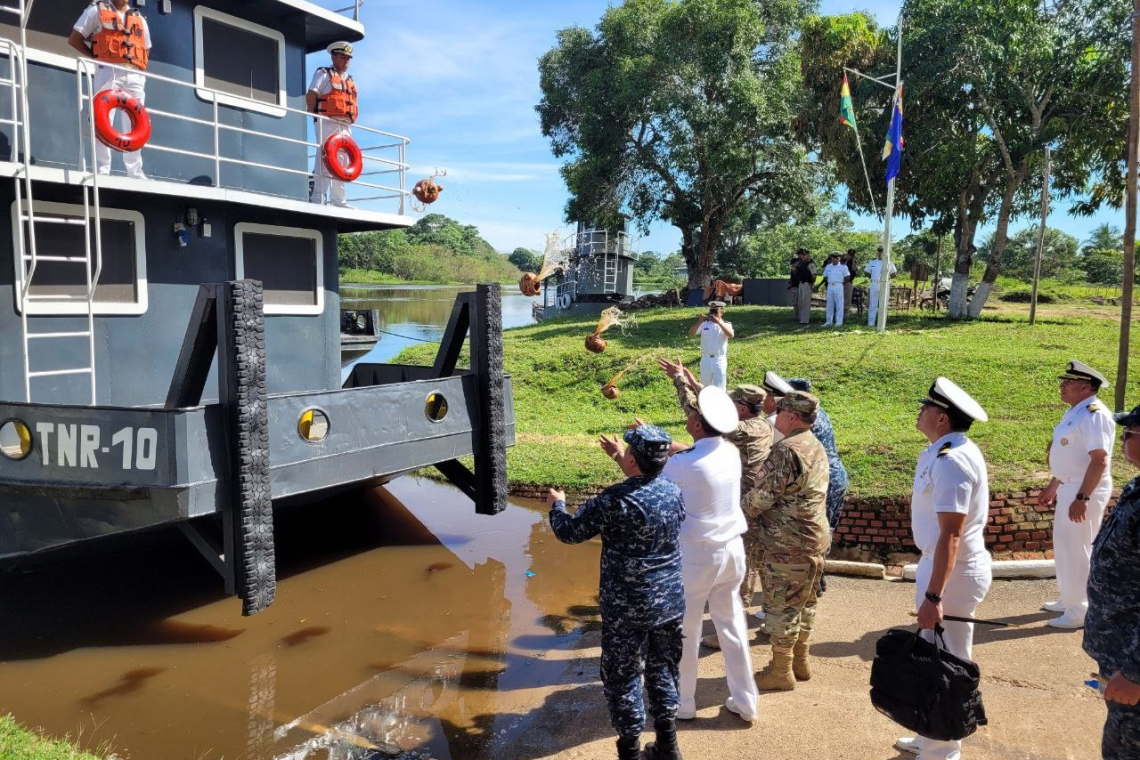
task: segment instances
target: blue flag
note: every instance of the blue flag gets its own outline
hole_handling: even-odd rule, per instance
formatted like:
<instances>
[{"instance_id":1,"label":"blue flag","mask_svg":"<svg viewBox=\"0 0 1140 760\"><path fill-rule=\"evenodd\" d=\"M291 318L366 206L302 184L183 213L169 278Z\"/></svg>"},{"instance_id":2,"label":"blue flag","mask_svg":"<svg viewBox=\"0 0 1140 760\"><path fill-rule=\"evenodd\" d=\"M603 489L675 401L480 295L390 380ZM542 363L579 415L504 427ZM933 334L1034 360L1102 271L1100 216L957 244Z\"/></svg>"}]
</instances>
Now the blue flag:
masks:
<instances>
[{"instance_id":1,"label":"blue flag","mask_svg":"<svg viewBox=\"0 0 1140 760\"><path fill-rule=\"evenodd\" d=\"M888 183L899 174L904 143L902 132L903 115L902 110L902 89L900 84L898 89L891 121L886 138L883 151L883 157L887 162L886 179Z\"/></svg>"}]
</instances>

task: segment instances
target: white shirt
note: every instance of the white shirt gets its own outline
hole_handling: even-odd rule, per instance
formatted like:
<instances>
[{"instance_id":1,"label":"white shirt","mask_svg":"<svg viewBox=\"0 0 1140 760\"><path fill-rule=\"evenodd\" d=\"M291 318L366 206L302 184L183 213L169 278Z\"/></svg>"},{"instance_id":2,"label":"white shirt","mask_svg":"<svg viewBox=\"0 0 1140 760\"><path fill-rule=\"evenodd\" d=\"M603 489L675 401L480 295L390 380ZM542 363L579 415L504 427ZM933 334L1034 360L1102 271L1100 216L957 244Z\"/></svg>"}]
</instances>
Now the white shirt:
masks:
<instances>
[{"instance_id":1,"label":"white shirt","mask_svg":"<svg viewBox=\"0 0 1140 760\"><path fill-rule=\"evenodd\" d=\"M984 533L987 522L990 496L986 463L980 450L964 433L954 432L941 437L922 452L918 460L912 493L911 512L912 531L915 543L925 556L932 557L937 545L940 533L937 513L955 513L967 515L959 543L956 562L964 562L973 556L986 554Z\"/></svg>"},{"instance_id":2,"label":"white shirt","mask_svg":"<svg viewBox=\"0 0 1140 760\"><path fill-rule=\"evenodd\" d=\"M727 352L728 336L716 322L706 321L701 326L699 333L701 344L701 354L703 359L711 355L717 355L726 356ZM725 323L731 327L731 323Z\"/></svg>"},{"instance_id":3,"label":"white shirt","mask_svg":"<svg viewBox=\"0 0 1140 760\"><path fill-rule=\"evenodd\" d=\"M316 92L318 96L328 94L332 90L331 78L325 67L320 67L315 71L308 90ZM347 76L347 71L346 73L341 76Z\"/></svg>"},{"instance_id":4,"label":"white shirt","mask_svg":"<svg viewBox=\"0 0 1140 760\"><path fill-rule=\"evenodd\" d=\"M1104 405L1094 396L1080 402L1065 412L1059 424L1055 427L1049 454L1049 463L1053 476L1063 483L1081 482L1090 463L1089 453L1098 450L1107 451L1110 461L1113 451L1116 426L1113 417ZM1111 480L1111 468L1107 467L1101 481Z\"/></svg>"},{"instance_id":5,"label":"white shirt","mask_svg":"<svg viewBox=\"0 0 1140 760\"><path fill-rule=\"evenodd\" d=\"M829 286L834 285L841 285L850 274L848 267L842 264L829 264L824 268L823 275Z\"/></svg>"},{"instance_id":6,"label":"white shirt","mask_svg":"<svg viewBox=\"0 0 1140 760\"><path fill-rule=\"evenodd\" d=\"M679 452L670 457L662 473L664 477L677 484L681 489L686 515L681 524L680 534L682 545L693 543L723 544L743 534L748 528L740 503L740 485L742 470L739 452L733 444L718 436L697 441L691 449Z\"/></svg>"},{"instance_id":7,"label":"white shirt","mask_svg":"<svg viewBox=\"0 0 1140 760\"><path fill-rule=\"evenodd\" d=\"M99 9L94 5L90 5L83 13L73 28L82 35L87 40L100 31L101 27L99 20ZM153 48L148 24L145 17L141 17L144 33L144 45L147 50ZM115 9L112 3L112 8L117 14L121 21L125 23L126 12Z\"/></svg>"},{"instance_id":8,"label":"white shirt","mask_svg":"<svg viewBox=\"0 0 1140 760\"><path fill-rule=\"evenodd\" d=\"M773 430L773 445L781 440L786 436L776 428L776 420L777 414L773 412L767 419Z\"/></svg>"},{"instance_id":9,"label":"white shirt","mask_svg":"<svg viewBox=\"0 0 1140 760\"><path fill-rule=\"evenodd\" d=\"M879 259L874 259L865 264L864 271L869 274L873 284L879 281L881 272L883 265L883 261ZM898 270L892 261L889 272L893 276Z\"/></svg>"}]
</instances>

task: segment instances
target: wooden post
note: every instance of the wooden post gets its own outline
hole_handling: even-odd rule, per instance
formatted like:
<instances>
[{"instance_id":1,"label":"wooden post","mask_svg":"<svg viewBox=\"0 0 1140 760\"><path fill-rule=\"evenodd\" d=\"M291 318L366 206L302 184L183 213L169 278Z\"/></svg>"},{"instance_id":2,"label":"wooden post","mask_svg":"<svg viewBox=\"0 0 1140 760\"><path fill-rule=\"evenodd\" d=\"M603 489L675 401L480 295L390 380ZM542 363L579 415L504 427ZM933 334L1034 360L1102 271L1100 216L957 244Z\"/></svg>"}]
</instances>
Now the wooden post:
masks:
<instances>
[{"instance_id":1,"label":"wooden post","mask_svg":"<svg viewBox=\"0 0 1140 760\"><path fill-rule=\"evenodd\" d=\"M1118 412L1124 410L1128 378L1128 363L1130 339L1130 330L1135 273L1135 254L1137 199L1137 152L1140 139L1140 0L1134 0L1131 54L1130 115L1127 151L1126 214L1123 253L1124 257L1124 277L1122 290L1120 335L1115 394L1115 407Z\"/></svg>"},{"instance_id":2,"label":"wooden post","mask_svg":"<svg viewBox=\"0 0 1140 760\"><path fill-rule=\"evenodd\" d=\"M1050 167L1050 149L1046 146L1043 179L1043 185L1041 195L1041 219L1037 246L1036 250L1031 295L1029 325L1035 324L1037 297L1048 211L1049 197Z\"/></svg>"},{"instance_id":3,"label":"wooden post","mask_svg":"<svg viewBox=\"0 0 1140 760\"><path fill-rule=\"evenodd\" d=\"M944 236L940 235L938 241L936 252L936 259L933 292L933 305L932 310L937 312L940 308L939 291L940 290L941 272L940 268L942 248L943 244Z\"/></svg>"}]
</instances>

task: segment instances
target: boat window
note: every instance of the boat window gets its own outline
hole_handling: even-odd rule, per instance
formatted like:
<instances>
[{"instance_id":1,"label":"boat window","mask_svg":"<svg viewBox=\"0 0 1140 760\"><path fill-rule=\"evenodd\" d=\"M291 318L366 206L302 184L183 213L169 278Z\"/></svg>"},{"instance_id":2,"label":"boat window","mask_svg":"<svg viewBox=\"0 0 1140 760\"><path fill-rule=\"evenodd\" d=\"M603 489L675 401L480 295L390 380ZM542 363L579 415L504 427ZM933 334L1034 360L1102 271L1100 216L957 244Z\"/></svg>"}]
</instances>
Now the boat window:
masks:
<instances>
[{"instance_id":1,"label":"boat window","mask_svg":"<svg viewBox=\"0 0 1140 760\"><path fill-rule=\"evenodd\" d=\"M323 235L315 230L246 223L239 223L235 228L236 274L239 279L254 279L263 282L265 314L317 315L323 313L324 303L323 276Z\"/></svg>"},{"instance_id":2,"label":"boat window","mask_svg":"<svg viewBox=\"0 0 1140 760\"><path fill-rule=\"evenodd\" d=\"M97 244L93 215L90 224L83 224L83 206L40 201L34 204L36 265L28 295L40 297L55 296L71 302L29 301L29 314L86 314L86 300L73 300L87 294L87 270L95 277ZM102 264L94 296L94 311L98 314L141 314L147 310L147 296L144 241L144 219L141 213L119 209L100 208ZM17 258L17 309L20 301L19 293L31 267L31 232L27 217L27 206L23 206L23 248L21 252L20 210L12 203L13 249Z\"/></svg>"},{"instance_id":3,"label":"boat window","mask_svg":"<svg viewBox=\"0 0 1140 760\"><path fill-rule=\"evenodd\" d=\"M219 103L280 116L286 113L279 107L286 106L285 81L285 37L278 31L202 6L195 9L195 84L201 88L198 95L209 102L215 98L214 89L220 93L217 97Z\"/></svg>"}]
</instances>

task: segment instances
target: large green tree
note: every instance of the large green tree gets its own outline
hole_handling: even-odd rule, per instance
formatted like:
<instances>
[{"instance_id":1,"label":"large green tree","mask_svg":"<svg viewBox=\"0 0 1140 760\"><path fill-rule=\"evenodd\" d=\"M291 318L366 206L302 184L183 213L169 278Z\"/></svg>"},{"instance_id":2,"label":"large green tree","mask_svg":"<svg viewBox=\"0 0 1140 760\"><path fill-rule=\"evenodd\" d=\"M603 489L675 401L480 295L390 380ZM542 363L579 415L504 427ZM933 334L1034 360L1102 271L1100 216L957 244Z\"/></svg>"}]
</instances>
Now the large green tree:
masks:
<instances>
[{"instance_id":1,"label":"large green tree","mask_svg":"<svg viewBox=\"0 0 1140 760\"><path fill-rule=\"evenodd\" d=\"M1081 279L1080 261L1078 252L1079 242L1077 238L1057 229L1046 227L1042 248L1041 267L1041 276L1045 278ZM1032 281L1039 235L1039 226L1035 225L1024 229L1009 238L1004 253L1003 271L1009 276L1025 281ZM980 254L988 263L993 254L993 237L980 248Z\"/></svg>"},{"instance_id":2,"label":"large green tree","mask_svg":"<svg viewBox=\"0 0 1140 760\"><path fill-rule=\"evenodd\" d=\"M654 220L665 220L679 229L691 288L709 284L722 233L737 208L749 201L764 204L788 218L811 218L815 178L806 149L795 142L789 125L802 95L796 30L811 0L631 0L607 10L594 31L575 26L559 32L557 45L539 60L542 98L536 109L555 156L566 159L561 171L571 195L566 211L568 219L618 226L624 212L644 226Z\"/></svg>"}]
</instances>

